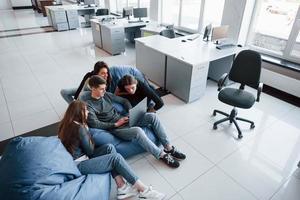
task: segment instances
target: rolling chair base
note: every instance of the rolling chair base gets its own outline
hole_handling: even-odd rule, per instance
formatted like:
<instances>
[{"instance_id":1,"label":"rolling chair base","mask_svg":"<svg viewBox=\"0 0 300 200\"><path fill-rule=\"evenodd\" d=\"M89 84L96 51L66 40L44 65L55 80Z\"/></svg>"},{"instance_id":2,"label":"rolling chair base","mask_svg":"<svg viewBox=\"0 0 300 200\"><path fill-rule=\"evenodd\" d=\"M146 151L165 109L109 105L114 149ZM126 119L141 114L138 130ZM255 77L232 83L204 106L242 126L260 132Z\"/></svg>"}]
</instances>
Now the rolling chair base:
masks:
<instances>
[{"instance_id":1,"label":"rolling chair base","mask_svg":"<svg viewBox=\"0 0 300 200\"><path fill-rule=\"evenodd\" d=\"M221 114L227 117L218 121L213 124L213 129L217 129L217 125L223 122L228 121L231 123L233 122L236 127L238 131L238 139L241 139L243 136L238 124L237 121L238 120L250 123L251 124L250 127L251 129L255 128L254 122L243 118L236 117L237 115L237 110L234 108L233 108L230 114L228 114L224 112L218 110L214 110L213 112L213 116L216 116L216 112L217 113Z\"/></svg>"}]
</instances>

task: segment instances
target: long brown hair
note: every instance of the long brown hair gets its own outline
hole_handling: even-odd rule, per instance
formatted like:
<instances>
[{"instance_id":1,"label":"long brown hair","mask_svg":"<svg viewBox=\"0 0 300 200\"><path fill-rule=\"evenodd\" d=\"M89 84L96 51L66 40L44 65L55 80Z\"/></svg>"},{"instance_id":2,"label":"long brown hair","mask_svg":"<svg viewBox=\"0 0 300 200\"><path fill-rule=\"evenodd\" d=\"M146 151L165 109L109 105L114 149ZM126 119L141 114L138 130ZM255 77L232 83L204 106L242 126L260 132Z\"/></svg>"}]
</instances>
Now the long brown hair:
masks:
<instances>
[{"instance_id":1,"label":"long brown hair","mask_svg":"<svg viewBox=\"0 0 300 200\"><path fill-rule=\"evenodd\" d=\"M118 87L121 92L126 92L125 86L134 84L138 84L138 82L136 78L131 75L127 74L125 75L120 79L118 83Z\"/></svg>"},{"instance_id":2,"label":"long brown hair","mask_svg":"<svg viewBox=\"0 0 300 200\"><path fill-rule=\"evenodd\" d=\"M74 122L77 122L83 125L86 125L86 115L85 111L86 107L86 104L81 101L77 100L74 100L68 107L65 113L63 118L60 123L58 136L67 150L73 155L74 151L76 147L79 143L79 131L80 125Z\"/></svg>"}]
</instances>

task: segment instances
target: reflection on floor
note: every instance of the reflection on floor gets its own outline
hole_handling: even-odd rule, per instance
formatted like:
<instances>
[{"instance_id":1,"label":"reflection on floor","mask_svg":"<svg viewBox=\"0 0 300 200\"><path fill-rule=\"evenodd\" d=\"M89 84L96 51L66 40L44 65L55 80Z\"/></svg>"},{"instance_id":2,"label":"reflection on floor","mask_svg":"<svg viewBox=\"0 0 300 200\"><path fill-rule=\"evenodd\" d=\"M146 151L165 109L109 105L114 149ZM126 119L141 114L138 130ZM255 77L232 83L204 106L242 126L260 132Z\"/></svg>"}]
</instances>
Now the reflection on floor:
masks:
<instances>
[{"instance_id":1,"label":"reflection on floor","mask_svg":"<svg viewBox=\"0 0 300 200\"><path fill-rule=\"evenodd\" d=\"M190 200L200 199L211 200L251 200L255 199L290 200L300 199L299 180L299 170L296 165L300 159L300 109L266 94L262 94L261 101L249 110L239 110L239 116L254 120L256 124L255 130L250 130L248 124L240 123L244 136L243 140L236 140L237 132L235 128L227 123L220 125L217 130L212 130L212 123L220 118L219 114L215 117L211 116L213 109L218 109L229 112L232 108L222 103L217 100L217 87L215 82L208 81L206 92L201 99L187 105L171 94L164 96L165 106L157 113L166 128L172 143L185 152L188 156L179 169L171 170L148 154L142 154L128 160L135 171L145 183L152 184L154 188L167 194L167 199L177 200L181 199ZM59 121L67 106L59 94L60 88L68 88L77 87L83 75L92 69L94 63L99 60L107 62L109 66L118 65L135 65L135 50L133 44L126 43L126 53L115 56L111 56L103 50L95 47L92 41L92 34L89 28L69 31L45 33L12 37L0 38L0 141ZM29 10L17 10L15 11L0 11L0 30L6 30L45 26L49 25L41 15ZM111 198L115 199L115 192L113 188Z\"/></svg>"}]
</instances>

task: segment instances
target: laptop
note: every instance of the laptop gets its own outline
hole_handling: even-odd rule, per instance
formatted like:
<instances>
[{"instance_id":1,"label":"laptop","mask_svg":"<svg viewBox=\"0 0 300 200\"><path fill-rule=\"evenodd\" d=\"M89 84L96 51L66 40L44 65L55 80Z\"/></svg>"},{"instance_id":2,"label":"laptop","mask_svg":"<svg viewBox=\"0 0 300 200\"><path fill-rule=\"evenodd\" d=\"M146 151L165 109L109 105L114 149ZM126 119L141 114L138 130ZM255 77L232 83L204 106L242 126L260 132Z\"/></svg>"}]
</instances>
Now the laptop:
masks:
<instances>
[{"instance_id":1,"label":"laptop","mask_svg":"<svg viewBox=\"0 0 300 200\"><path fill-rule=\"evenodd\" d=\"M129 127L131 127L135 126L138 122L144 115L146 113L147 107L147 98L145 98L140 102L136 105L136 106L129 110Z\"/></svg>"}]
</instances>

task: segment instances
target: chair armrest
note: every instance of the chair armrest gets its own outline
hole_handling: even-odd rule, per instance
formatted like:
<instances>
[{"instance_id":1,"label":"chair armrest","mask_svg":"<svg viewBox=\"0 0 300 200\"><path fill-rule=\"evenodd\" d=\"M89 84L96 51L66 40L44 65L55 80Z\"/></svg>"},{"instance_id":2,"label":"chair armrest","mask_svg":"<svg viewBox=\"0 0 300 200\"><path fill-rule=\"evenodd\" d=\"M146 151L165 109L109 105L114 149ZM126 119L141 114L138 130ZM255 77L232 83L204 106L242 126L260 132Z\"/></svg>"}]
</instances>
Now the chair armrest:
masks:
<instances>
[{"instance_id":1,"label":"chair armrest","mask_svg":"<svg viewBox=\"0 0 300 200\"><path fill-rule=\"evenodd\" d=\"M225 84L227 77L228 79L228 74L226 73L224 73L221 77L218 82L218 91L219 91L224 87L222 86L227 85Z\"/></svg>"},{"instance_id":2,"label":"chair armrest","mask_svg":"<svg viewBox=\"0 0 300 200\"><path fill-rule=\"evenodd\" d=\"M256 101L259 102L260 101L260 97L263 87L263 83L259 83L257 90L257 97Z\"/></svg>"}]
</instances>

